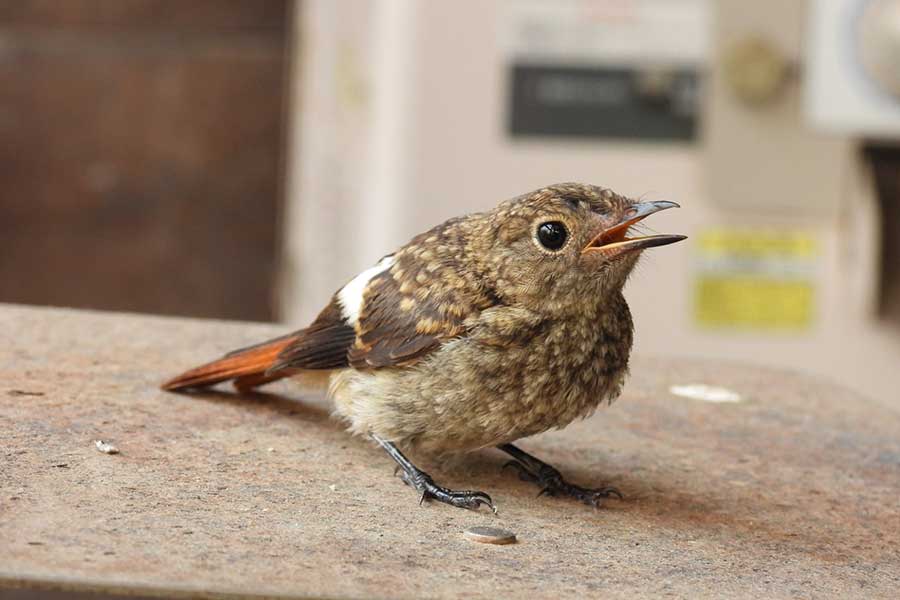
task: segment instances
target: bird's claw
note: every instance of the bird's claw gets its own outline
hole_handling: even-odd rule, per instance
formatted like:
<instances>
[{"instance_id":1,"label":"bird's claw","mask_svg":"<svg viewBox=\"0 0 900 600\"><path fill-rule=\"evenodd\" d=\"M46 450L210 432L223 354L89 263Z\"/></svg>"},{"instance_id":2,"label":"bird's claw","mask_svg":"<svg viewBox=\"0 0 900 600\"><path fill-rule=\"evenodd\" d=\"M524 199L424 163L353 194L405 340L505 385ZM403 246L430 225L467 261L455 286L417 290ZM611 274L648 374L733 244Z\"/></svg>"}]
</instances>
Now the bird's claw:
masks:
<instances>
[{"instance_id":1,"label":"bird's claw","mask_svg":"<svg viewBox=\"0 0 900 600\"><path fill-rule=\"evenodd\" d=\"M493 503L489 495L485 493L477 491L468 491L448 491L452 498L449 503L455 506L472 510L477 510L481 505L485 505L496 515L497 509Z\"/></svg>"},{"instance_id":2,"label":"bird's claw","mask_svg":"<svg viewBox=\"0 0 900 600\"><path fill-rule=\"evenodd\" d=\"M445 488L436 484L429 474L419 471L412 473L401 470L399 475L403 481L421 493L419 504L421 505L426 501L431 499L457 507L476 511L482 505L486 506L496 515L497 509L489 495L483 492L471 490L456 491Z\"/></svg>"},{"instance_id":3,"label":"bird's claw","mask_svg":"<svg viewBox=\"0 0 900 600\"><path fill-rule=\"evenodd\" d=\"M502 468L513 467L518 471L520 480L533 482L541 488L537 496L568 496L590 506L599 507L604 499L614 496L621 500L625 498L617 488L610 486L594 489L586 488L566 482L558 470L546 464L541 465L536 472L518 460L509 460Z\"/></svg>"},{"instance_id":4,"label":"bird's claw","mask_svg":"<svg viewBox=\"0 0 900 600\"><path fill-rule=\"evenodd\" d=\"M544 495L557 496L562 495L571 497L576 499L583 503L596 508L602 506L602 500L614 496L621 500L624 498L620 491L614 487L609 486L593 489L582 487L562 481L559 485L551 484L541 490L540 495Z\"/></svg>"},{"instance_id":5,"label":"bird's claw","mask_svg":"<svg viewBox=\"0 0 900 600\"><path fill-rule=\"evenodd\" d=\"M430 475L420 469L407 459L394 443L385 440L373 433L371 437L392 457L399 467L400 476L404 483L416 489L420 494L419 505L423 504L426 500L433 499L457 507L476 510L482 505L487 505L496 515L497 511L490 497L484 492L469 490L461 491L451 490L437 485Z\"/></svg>"}]
</instances>

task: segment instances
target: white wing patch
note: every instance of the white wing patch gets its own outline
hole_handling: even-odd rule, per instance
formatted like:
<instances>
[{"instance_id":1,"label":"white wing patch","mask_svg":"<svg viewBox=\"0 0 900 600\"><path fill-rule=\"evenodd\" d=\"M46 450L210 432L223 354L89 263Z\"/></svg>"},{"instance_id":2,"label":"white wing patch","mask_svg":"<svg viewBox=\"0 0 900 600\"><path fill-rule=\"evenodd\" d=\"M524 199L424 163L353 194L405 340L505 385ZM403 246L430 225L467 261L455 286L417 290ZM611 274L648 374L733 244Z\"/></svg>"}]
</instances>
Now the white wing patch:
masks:
<instances>
[{"instance_id":1,"label":"white wing patch","mask_svg":"<svg viewBox=\"0 0 900 600\"><path fill-rule=\"evenodd\" d=\"M337 294L337 298L342 310L342 314L347 323L355 327L357 325L363 300L363 292L370 281L378 275L391 268L395 262L395 257L391 255L384 258L375 266L365 270L344 286Z\"/></svg>"}]
</instances>

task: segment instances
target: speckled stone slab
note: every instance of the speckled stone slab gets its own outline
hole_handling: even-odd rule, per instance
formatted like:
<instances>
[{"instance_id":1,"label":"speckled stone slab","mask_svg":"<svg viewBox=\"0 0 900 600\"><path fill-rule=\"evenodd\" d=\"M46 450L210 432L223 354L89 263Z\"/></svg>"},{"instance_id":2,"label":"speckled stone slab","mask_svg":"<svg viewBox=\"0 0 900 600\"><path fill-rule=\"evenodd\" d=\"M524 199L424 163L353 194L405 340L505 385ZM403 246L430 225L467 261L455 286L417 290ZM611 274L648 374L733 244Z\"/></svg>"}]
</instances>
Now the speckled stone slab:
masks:
<instances>
[{"instance_id":1,"label":"speckled stone slab","mask_svg":"<svg viewBox=\"0 0 900 600\"><path fill-rule=\"evenodd\" d=\"M274 326L0 306L0 587L28 586L145 595L327 597L343 598L656 597L667 594L695 597L896 597L900 578L900 416L826 381L731 363L636 358L624 397L586 421L524 441L521 445L583 485L614 485L626 495L596 510L567 500L536 496L536 489L505 470L503 454L491 449L451 461L418 460L442 485L486 490L498 505L499 515L418 502L418 496L393 475L393 462L368 441L348 436L323 399L282 383L267 392L238 396L227 387L194 396L159 392L158 382L184 368L284 330ZM461 532L479 525L515 531L516 545L473 544ZM670 391L700 385L724 388L740 400L720 402ZM117 455L98 451L97 440L114 445Z\"/></svg>"}]
</instances>

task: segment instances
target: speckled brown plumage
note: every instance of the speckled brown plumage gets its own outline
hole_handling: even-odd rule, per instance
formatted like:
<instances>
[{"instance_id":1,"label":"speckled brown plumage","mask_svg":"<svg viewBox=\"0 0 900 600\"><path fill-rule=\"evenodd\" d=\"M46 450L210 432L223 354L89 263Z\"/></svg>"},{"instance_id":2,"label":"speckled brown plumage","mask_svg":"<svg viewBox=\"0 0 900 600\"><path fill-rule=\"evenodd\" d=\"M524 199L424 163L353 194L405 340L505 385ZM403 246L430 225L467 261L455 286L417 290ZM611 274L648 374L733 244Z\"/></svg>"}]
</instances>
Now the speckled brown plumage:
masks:
<instances>
[{"instance_id":1,"label":"speckled brown plumage","mask_svg":"<svg viewBox=\"0 0 900 600\"><path fill-rule=\"evenodd\" d=\"M550 186L502 203L490 211L452 219L420 235L339 290L310 327L295 334L265 369L257 369L261 382L309 370L331 370L329 394L353 432L373 436L403 466L405 480L426 494L460 506L476 507L480 501L464 500L432 483L402 455L397 447L434 452L469 451L496 445L516 456L518 466L552 493L567 489L558 473L537 473L540 463L523 460L511 442L589 415L603 402L612 402L620 393L627 372L632 340L632 319L621 290L642 249L678 241L682 236L625 237L632 224L674 203L638 203L609 190L590 185L572 183ZM165 388L178 389L221 381L236 364L233 355L172 379ZM254 381L245 368L238 373L244 382ZM258 362L261 350L247 350Z\"/></svg>"}]
</instances>

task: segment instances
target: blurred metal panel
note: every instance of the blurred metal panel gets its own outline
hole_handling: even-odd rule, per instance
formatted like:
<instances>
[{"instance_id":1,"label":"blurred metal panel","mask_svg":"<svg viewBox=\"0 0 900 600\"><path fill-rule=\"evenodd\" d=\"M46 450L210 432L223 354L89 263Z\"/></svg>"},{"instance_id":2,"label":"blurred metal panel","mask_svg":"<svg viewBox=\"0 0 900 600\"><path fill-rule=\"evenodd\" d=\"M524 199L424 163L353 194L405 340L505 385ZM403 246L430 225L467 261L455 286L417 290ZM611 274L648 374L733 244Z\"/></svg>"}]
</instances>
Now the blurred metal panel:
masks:
<instances>
[{"instance_id":1,"label":"blurred metal panel","mask_svg":"<svg viewBox=\"0 0 900 600\"><path fill-rule=\"evenodd\" d=\"M513 136L542 136L654 141L693 141L697 134L700 114L702 74L708 59L710 0L629 0L625 2L597 2L593 0L562 0L550 3L539 0L507 0L503 20L506 66L509 71L508 132Z\"/></svg>"},{"instance_id":2,"label":"blurred metal panel","mask_svg":"<svg viewBox=\"0 0 900 600\"><path fill-rule=\"evenodd\" d=\"M900 52L900 0L811 0L809 8L808 80L806 84L805 104L808 118L813 126L826 132L883 139L900 137Z\"/></svg>"},{"instance_id":3,"label":"blurred metal panel","mask_svg":"<svg viewBox=\"0 0 900 600\"><path fill-rule=\"evenodd\" d=\"M806 2L773 0L719 0L715 5L715 60L712 66L711 96L706 130L708 170L711 200L719 206L746 212L804 216L834 217L838 209L852 159L850 142L844 138L826 136L810 130L804 119L800 80L806 18ZM785 81L772 87L772 95L764 101L749 101L735 85L773 69L769 64L773 59L785 63Z\"/></svg>"}]
</instances>

